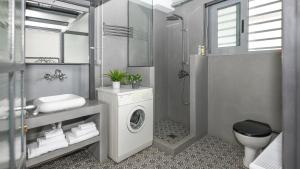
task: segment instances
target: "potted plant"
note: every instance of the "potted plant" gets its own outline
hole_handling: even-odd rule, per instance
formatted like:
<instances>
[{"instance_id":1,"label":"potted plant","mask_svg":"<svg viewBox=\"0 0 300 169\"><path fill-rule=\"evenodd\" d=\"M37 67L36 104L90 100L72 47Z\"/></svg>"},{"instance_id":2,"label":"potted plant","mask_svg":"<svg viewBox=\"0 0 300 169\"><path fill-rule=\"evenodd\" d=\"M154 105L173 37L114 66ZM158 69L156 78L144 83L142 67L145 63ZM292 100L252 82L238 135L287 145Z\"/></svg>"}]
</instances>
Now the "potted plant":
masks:
<instances>
[{"instance_id":1,"label":"potted plant","mask_svg":"<svg viewBox=\"0 0 300 169\"><path fill-rule=\"evenodd\" d=\"M112 83L113 89L120 89L120 82L126 77L126 73L119 70L112 70L107 74L104 75L109 78L110 78L113 84Z\"/></svg>"},{"instance_id":2,"label":"potted plant","mask_svg":"<svg viewBox=\"0 0 300 169\"><path fill-rule=\"evenodd\" d=\"M140 87L141 85L141 83L143 79L141 75L139 74L134 74L136 75L131 74L131 75L126 76L128 77L128 80L131 84L133 89L136 89Z\"/></svg>"}]
</instances>

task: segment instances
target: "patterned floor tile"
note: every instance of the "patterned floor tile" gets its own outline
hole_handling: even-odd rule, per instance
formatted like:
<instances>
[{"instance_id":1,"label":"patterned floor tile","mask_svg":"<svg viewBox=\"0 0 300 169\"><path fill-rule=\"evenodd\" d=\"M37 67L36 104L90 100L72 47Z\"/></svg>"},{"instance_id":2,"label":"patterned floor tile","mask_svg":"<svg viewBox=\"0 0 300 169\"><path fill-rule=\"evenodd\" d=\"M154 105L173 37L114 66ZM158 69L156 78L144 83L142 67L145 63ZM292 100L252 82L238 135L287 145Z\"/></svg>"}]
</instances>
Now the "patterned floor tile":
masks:
<instances>
[{"instance_id":1,"label":"patterned floor tile","mask_svg":"<svg viewBox=\"0 0 300 169\"><path fill-rule=\"evenodd\" d=\"M154 136L157 138L161 139L161 140L166 142L169 144L174 144L181 140L187 136L189 135L189 130L182 124L178 122L175 122L171 120L162 120L155 124Z\"/></svg>"},{"instance_id":2,"label":"patterned floor tile","mask_svg":"<svg viewBox=\"0 0 300 169\"><path fill-rule=\"evenodd\" d=\"M110 160L104 163L100 163L95 160L86 150L82 150L74 153L68 156L63 157L56 160L51 161L44 164L35 168L36 169L245 169L242 164L243 152L242 148L240 146L231 144L223 141L218 138L210 136L206 136L201 139L180 153L175 156L167 155L163 152L159 151L157 148L153 147L148 148L138 153L118 164Z\"/></svg>"}]
</instances>

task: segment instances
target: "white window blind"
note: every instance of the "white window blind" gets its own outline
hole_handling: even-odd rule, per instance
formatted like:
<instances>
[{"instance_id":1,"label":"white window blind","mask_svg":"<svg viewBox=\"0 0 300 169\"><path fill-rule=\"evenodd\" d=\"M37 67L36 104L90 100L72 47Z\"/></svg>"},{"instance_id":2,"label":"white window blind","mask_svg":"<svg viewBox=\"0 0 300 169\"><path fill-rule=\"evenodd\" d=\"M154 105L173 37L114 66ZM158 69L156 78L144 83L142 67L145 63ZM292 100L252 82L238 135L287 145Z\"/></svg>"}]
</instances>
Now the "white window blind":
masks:
<instances>
[{"instance_id":1,"label":"white window blind","mask_svg":"<svg viewBox=\"0 0 300 169\"><path fill-rule=\"evenodd\" d=\"M248 33L248 50L251 51L272 50L281 49L282 45L282 0L249 0L249 22Z\"/></svg>"},{"instance_id":2,"label":"white window blind","mask_svg":"<svg viewBox=\"0 0 300 169\"><path fill-rule=\"evenodd\" d=\"M218 9L217 13L218 25L218 48L229 47L239 46L239 17L239 4L235 4L228 7Z\"/></svg>"}]
</instances>

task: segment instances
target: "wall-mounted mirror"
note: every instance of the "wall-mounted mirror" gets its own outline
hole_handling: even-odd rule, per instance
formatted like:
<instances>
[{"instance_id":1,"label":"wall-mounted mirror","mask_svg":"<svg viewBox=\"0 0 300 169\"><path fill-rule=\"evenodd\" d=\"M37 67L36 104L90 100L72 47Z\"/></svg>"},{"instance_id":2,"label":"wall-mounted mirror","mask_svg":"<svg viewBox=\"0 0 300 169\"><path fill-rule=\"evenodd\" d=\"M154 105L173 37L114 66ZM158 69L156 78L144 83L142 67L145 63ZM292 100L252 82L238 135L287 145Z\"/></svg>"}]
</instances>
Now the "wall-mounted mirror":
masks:
<instances>
[{"instance_id":1,"label":"wall-mounted mirror","mask_svg":"<svg viewBox=\"0 0 300 169\"><path fill-rule=\"evenodd\" d=\"M25 53L26 63L35 64L85 64L89 63L89 8L72 4L67 1L39 0L26 0L25 23Z\"/></svg>"}]
</instances>

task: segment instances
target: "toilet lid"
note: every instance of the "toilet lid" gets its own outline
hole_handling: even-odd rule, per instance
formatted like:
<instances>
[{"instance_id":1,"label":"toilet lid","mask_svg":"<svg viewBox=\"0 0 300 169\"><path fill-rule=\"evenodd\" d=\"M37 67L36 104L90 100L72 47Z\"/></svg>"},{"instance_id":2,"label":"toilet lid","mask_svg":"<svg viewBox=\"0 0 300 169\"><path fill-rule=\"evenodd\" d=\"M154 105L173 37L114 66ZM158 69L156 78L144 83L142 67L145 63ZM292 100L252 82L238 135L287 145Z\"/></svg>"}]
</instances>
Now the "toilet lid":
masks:
<instances>
[{"instance_id":1,"label":"toilet lid","mask_svg":"<svg viewBox=\"0 0 300 169\"><path fill-rule=\"evenodd\" d=\"M238 122L233 125L233 130L241 134L252 137L263 137L268 136L270 135L272 131L270 126L267 124L251 120L246 120L244 121Z\"/></svg>"}]
</instances>

